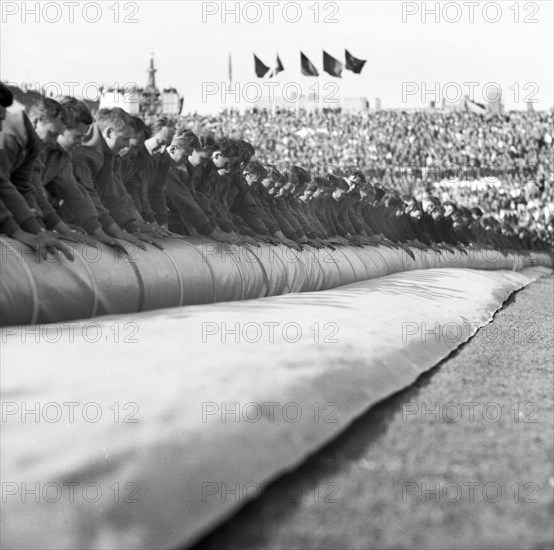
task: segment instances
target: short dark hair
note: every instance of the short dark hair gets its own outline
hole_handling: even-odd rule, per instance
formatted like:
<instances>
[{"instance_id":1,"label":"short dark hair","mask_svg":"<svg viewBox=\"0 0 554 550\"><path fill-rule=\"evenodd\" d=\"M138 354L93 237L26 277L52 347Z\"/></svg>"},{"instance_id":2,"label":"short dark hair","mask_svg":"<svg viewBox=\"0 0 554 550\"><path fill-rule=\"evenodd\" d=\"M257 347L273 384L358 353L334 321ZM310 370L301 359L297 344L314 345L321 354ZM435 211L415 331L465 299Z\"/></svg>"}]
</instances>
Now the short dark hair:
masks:
<instances>
[{"instance_id":1,"label":"short dark hair","mask_svg":"<svg viewBox=\"0 0 554 550\"><path fill-rule=\"evenodd\" d=\"M375 201L378 202L384 197L387 192L386 189L379 184L378 184L373 187L375 195Z\"/></svg>"},{"instance_id":2,"label":"short dark hair","mask_svg":"<svg viewBox=\"0 0 554 550\"><path fill-rule=\"evenodd\" d=\"M284 166L283 165L282 175L286 183L290 182L296 185L300 184L299 183L298 173L295 165L291 162L286 162Z\"/></svg>"},{"instance_id":3,"label":"short dark hair","mask_svg":"<svg viewBox=\"0 0 554 550\"><path fill-rule=\"evenodd\" d=\"M238 146L239 152L239 158L240 162L245 163L249 163L252 158L255 154L255 149L252 144L244 140L237 140L236 142Z\"/></svg>"},{"instance_id":4,"label":"short dark hair","mask_svg":"<svg viewBox=\"0 0 554 550\"><path fill-rule=\"evenodd\" d=\"M309 171L297 165L295 165L293 169L295 171L298 181L301 186L305 185L311 181L311 175Z\"/></svg>"},{"instance_id":5,"label":"short dark hair","mask_svg":"<svg viewBox=\"0 0 554 550\"><path fill-rule=\"evenodd\" d=\"M9 88L4 84L0 81L0 106L4 107L8 107L12 105L13 103L13 95Z\"/></svg>"},{"instance_id":6,"label":"short dark hair","mask_svg":"<svg viewBox=\"0 0 554 550\"><path fill-rule=\"evenodd\" d=\"M311 193L315 193L317 191L318 187L318 184L314 181L312 181L308 183L305 190L311 192Z\"/></svg>"},{"instance_id":7,"label":"short dark hair","mask_svg":"<svg viewBox=\"0 0 554 550\"><path fill-rule=\"evenodd\" d=\"M328 188L328 183L327 179L323 176L319 175L321 176L315 176L313 181L314 185L316 185L317 188L326 189Z\"/></svg>"},{"instance_id":8,"label":"short dark hair","mask_svg":"<svg viewBox=\"0 0 554 550\"><path fill-rule=\"evenodd\" d=\"M271 182L276 183L283 183L283 176L275 166L271 164L267 164L265 167L267 171L267 176L270 180Z\"/></svg>"},{"instance_id":9,"label":"short dark hair","mask_svg":"<svg viewBox=\"0 0 554 550\"><path fill-rule=\"evenodd\" d=\"M81 123L88 126L93 123L93 118L88 108L84 102L73 97L65 96L60 102L66 113L65 121L67 128L72 129L77 127Z\"/></svg>"},{"instance_id":10,"label":"short dark hair","mask_svg":"<svg viewBox=\"0 0 554 550\"><path fill-rule=\"evenodd\" d=\"M345 173L345 177L348 178L354 177L360 179L361 184L366 183L366 179L363 173L359 170L355 168L348 168Z\"/></svg>"},{"instance_id":11,"label":"short dark hair","mask_svg":"<svg viewBox=\"0 0 554 550\"><path fill-rule=\"evenodd\" d=\"M66 122L66 113L64 108L60 103L53 99L44 97L39 99L30 107L28 115L32 120L36 117L48 122L60 121L64 123Z\"/></svg>"},{"instance_id":12,"label":"short dark hair","mask_svg":"<svg viewBox=\"0 0 554 550\"><path fill-rule=\"evenodd\" d=\"M119 130L127 126L132 126L132 118L127 112L120 108L115 107L110 109L106 108L100 109L96 115L96 120L98 128L102 131L107 129L109 127Z\"/></svg>"},{"instance_id":13,"label":"short dark hair","mask_svg":"<svg viewBox=\"0 0 554 550\"><path fill-rule=\"evenodd\" d=\"M263 180L269 174L262 164L257 161L251 161L245 166L244 170L256 176L259 181Z\"/></svg>"},{"instance_id":14,"label":"short dark hair","mask_svg":"<svg viewBox=\"0 0 554 550\"><path fill-rule=\"evenodd\" d=\"M223 157L231 159L236 159L239 154L239 147L235 140L229 138L223 137L217 141L218 146L215 150L219 151Z\"/></svg>"},{"instance_id":15,"label":"short dark hair","mask_svg":"<svg viewBox=\"0 0 554 550\"><path fill-rule=\"evenodd\" d=\"M184 129L184 130L176 134L172 141L171 145L185 149L186 145L194 150L201 150L200 143L198 137L189 129Z\"/></svg>"},{"instance_id":16,"label":"short dark hair","mask_svg":"<svg viewBox=\"0 0 554 550\"><path fill-rule=\"evenodd\" d=\"M331 174L328 174L327 179L330 188L336 189L334 188L348 189L348 185L344 179L345 178L341 177Z\"/></svg>"},{"instance_id":17,"label":"short dark hair","mask_svg":"<svg viewBox=\"0 0 554 550\"><path fill-rule=\"evenodd\" d=\"M386 207L391 207L398 208L402 206L403 205L403 201L397 196L393 194L387 194L384 199L384 203Z\"/></svg>"},{"instance_id":18,"label":"short dark hair","mask_svg":"<svg viewBox=\"0 0 554 550\"><path fill-rule=\"evenodd\" d=\"M196 134L199 140L200 144L201 150L215 150L218 148L218 144L213 133L207 130L199 130Z\"/></svg>"},{"instance_id":19,"label":"short dark hair","mask_svg":"<svg viewBox=\"0 0 554 550\"><path fill-rule=\"evenodd\" d=\"M132 116L131 119L131 125L135 131L136 133L140 132L144 134L145 138L145 139L149 139L151 136L150 131L145 123L140 117L136 116Z\"/></svg>"},{"instance_id":20,"label":"short dark hair","mask_svg":"<svg viewBox=\"0 0 554 550\"><path fill-rule=\"evenodd\" d=\"M148 128L152 137L157 134L166 127L172 128L170 121L164 117L160 117L149 123Z\"/></svg>"}]
</instances>

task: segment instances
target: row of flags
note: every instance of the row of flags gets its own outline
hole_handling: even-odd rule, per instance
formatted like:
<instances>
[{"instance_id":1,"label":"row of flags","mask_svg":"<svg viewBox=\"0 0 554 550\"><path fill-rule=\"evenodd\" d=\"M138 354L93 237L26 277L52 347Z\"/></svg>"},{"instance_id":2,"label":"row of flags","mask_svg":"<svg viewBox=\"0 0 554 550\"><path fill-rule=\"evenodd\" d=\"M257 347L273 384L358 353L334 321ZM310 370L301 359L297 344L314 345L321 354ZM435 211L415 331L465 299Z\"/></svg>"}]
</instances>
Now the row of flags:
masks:
<instances>
[{"instance_id":1,"label":"row of flags","mask_svg":"<svg viewBox=\"0 0 554 550\"><path fill-rule=\"evenodd\" d=\"M332 76L342 79L342 73L343 69L350 70L356 74L360 74L367 60L358 59L345 49L345 62L343 63L323 50L323 70ZM277 54L275 66L272 69L266 65L254 54L255 74L260 78L267 76L270 78L285 70L278 54ZM311 76L318 77L319 73L315 66L303 52L300 52L301 73L306 76Z\"/></svg>"}]
</instances>

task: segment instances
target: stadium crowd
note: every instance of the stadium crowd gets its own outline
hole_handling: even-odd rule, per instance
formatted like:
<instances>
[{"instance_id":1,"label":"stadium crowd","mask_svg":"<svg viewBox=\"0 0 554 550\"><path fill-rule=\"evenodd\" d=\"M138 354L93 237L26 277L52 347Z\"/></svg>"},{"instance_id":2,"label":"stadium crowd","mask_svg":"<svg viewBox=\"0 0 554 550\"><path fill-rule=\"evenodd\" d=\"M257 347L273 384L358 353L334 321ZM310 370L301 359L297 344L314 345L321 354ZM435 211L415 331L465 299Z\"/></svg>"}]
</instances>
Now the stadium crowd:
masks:
<instances>
[{"instance_id":1,"label":"stadium crowd","mask_svg":"<svg viewBox=\"0 0 554 550\"><path fill-rule=\"evenodd\" d=\"M297 249L305 245L320 247L379 245L401 248L413 255L409 247L460 250L468 246L513 250L552 250L554 215L552 160L552 114L515 113L502 120L486 121L471 113L402 113L389 110L368 114L280 112L276 116L264 110L248 114L227 112L217 117L185 117L175 121L157 117L148 124L118 108L100 109L94 119L84 103L74 98L40 99L26 111L6 112L13 100L10 89L0 84L0 231L35 250L37 259L59 254L74 258L68 242L103 243L127 254L131 244L145 250L147 244L162 248L164 239L201 236L238 245L281 244Z\"/></svg>"}]
</instances>

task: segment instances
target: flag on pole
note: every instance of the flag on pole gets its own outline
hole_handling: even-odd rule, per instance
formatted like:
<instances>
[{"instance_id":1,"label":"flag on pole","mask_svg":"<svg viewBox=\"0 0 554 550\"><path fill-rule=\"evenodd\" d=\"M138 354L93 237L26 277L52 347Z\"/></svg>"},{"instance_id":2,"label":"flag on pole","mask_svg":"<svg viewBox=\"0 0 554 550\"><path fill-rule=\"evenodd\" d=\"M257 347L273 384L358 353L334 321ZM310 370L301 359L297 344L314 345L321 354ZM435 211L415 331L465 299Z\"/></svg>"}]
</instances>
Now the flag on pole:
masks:
<instances>
[{"instance_id":1,"label":"flag on pole","mask_svg":"<svg viewBox=\"0 0 554 550\"><path fill-rule=\"evenodd\" d=\"M341 78L341 74L343 69L343 64L339 61L327 53L328 52L323 51L323 70L332 76L336 77Z\"/></svg>"},{"instance_id":2,"label":"flag on pole","mask_svg":"<svg viewBox=\"0 0 554 550\"><path fill-rule=\"evenodd\" d=\"M307 57L300 51L301 57L301 71L303 75L308 76L314 76L316 77L320 75L315 67Z\"/></svg>"},{"instance_id":3,"label":"flag on pole","mask_svg":"<svg viewBox=\"0 0 554 550\"><path fill-rule=\"evenodd\" d=\"M482 115L486 113L487 111L486 107L483 104L476 102L473 101L468 98L466 98L465 106L468 111L473 113Z\"/></svg>"},{"instance_id":4,"label":"flag on pole","mask_svg":"<svg viewBox=\"0 0 554 550\"><path fill-rule=\"evenodd\" d=\"M231 86L233 82L232 71L232 57L231 53L229 53L228 62L228 75L229 83Z\"/></svg>"},{"instance_id":5,"label":"flag on pole","mask_svg":"<svg viewBox=\"0 0 554 550\"><path fill-rule=\"evenodd\" d=\"M355 73L356 74L360 74L367 60L361 60L356 58L345 49L345 68Z\"/></svg>"},{"instance_id":6,"label":"flag on pole","mask_svg":"<svg viewBox=\"0 0 554 550\"><path fill-rule=\"evenodd\" d=\"M284 66L283 66L278 54L277 54L275 66L271 73L270 72L269 78L276 76L280 72L284 71Z\"/></svg>"},{"instance_id":7,"label":"flag on pole","mask_svg":"<svg viewBox=\"0 0 554 550\"><path fill-rule=\"evenodd\" d=\"M255 68L255 72L257 77L260 78L264 77L266 73L271 69L267 66L254 54Z\"/></svg>"}]
</instances>

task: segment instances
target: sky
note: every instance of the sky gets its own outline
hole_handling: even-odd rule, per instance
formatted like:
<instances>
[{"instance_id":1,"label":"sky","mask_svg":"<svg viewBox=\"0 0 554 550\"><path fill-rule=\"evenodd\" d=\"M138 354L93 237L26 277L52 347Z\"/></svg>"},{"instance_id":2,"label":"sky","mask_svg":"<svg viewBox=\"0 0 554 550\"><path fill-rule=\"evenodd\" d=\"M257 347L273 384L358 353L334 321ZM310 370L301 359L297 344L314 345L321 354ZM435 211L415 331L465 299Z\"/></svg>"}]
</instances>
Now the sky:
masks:
<instances>
[{"instance_id":1,"label":"sky","mask_svg":"<svg viewBox=\"0 0 554 550\"><path fill-rule=\"evenodd\" d=\"M372 108L378 96L384 108L415 108L425 106L431 101L453 103L466 94L482 104L497 95L499 84L506 109L525 109L527 100L535 100L534 109L553 109L554 71L553 2L501 0L497 2L419 2L362 0L358 1L240 2L153 1L119 2L112 0L96 2L42 1L11 2L4 0L0 4L0 78L11 83L45 86L56 95L69 93L95 99L100 85L146 84L150 54L154 52L157 84L159 88L175 87L185 97L185 111L214 112L223 107L246 106L273 89L276 97L287 91L290 105L296 105L295 88L304 97L316 89L322 106L350 97L367 97ZM343 62L345 48L358 58L368 60L360 76L344 70L341 79L322 73L322 49ZM254 52L267 66L273 66L277 51L286 70L273 79L258 79L254 72ZM320 72L319 78L300 76L300 51L304 52ZM232 61L232 87L229 83L229 55Z\"/></svg>"}]
</instances>

